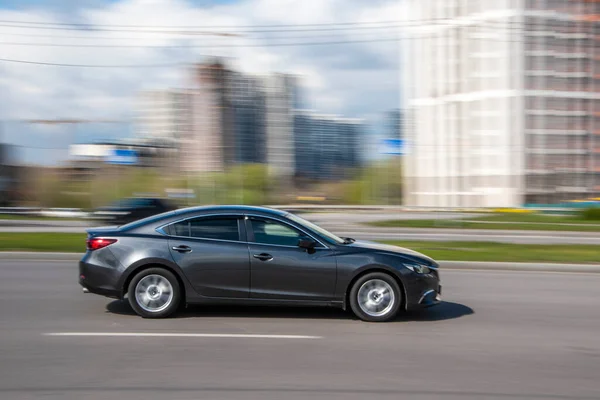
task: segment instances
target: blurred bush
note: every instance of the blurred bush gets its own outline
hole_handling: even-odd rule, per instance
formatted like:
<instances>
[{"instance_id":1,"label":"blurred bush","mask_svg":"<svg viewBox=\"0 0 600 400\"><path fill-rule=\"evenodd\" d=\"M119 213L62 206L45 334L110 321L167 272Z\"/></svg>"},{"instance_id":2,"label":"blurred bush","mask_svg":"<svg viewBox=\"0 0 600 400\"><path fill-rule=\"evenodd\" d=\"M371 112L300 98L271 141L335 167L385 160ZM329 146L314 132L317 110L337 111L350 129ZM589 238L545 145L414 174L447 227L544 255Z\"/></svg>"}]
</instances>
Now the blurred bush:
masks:
<instances>
[{"instance_id":1,"label":"blurred bush","mask_svg":"<svg viewBox=\"0 0 600 400\"><path fill-rule=\"evenodd\" d=\"M262 164L245 164L232 167L227 171L218 173L204 174L200 176L190 177L187 182L187 187L194 190L196 197L193 201L194 204L232 204L261 205L270 203L277 197L278 189L278 182L273 178L269 176L268 167Z\"/></svg>"},{"instance_id":2,"label":"blurred bush","mask_svg":"<svg viewBox=\"0 0 600 400\"><path fill-rule=\"evenodd\" d=\"M314 181L288 177L280 178L270 175L268 166L264 164L245 164L232 166L223 172L196 174L184 174L157 168L122 166L108 166L89 172L44 168L30 170L20 184L21 196L20 203L24 205L44 207L91 209L109 204L119 199L135 196L164 197L167 189L185 189L193 191L194 197L176 199L181 206L212 204L242 204L251 205L286 204L301 198L308 202L336 204L367 205L380 204L397 205L402 203L401 159L396 158L383 161L355 170L343 181Z\"/></svg>"},{"instance_id":3,"label":"blurred bush","mask_svg":"<svg viewBox=\"0 0 600 400\"><path fill-rule=\"evenodd\" d=\"M581 211L581 217L585 220L587 220L600 221L600 207L591 207L585 209Z\"/></svg>"},{"instance_id":4,"label":"blurred bush","mask_svg":"<svg viewBox=\"0 0 600 400\"><path fill-rule=\"evenodd\" d=\"M401 161L398 159L391 159L368 166L357 171L353 180L346 181L343 188L343 194L341 199L343 204L356 205L397 205L402 204L402 178Z\"/></svg>"}]
</instances>

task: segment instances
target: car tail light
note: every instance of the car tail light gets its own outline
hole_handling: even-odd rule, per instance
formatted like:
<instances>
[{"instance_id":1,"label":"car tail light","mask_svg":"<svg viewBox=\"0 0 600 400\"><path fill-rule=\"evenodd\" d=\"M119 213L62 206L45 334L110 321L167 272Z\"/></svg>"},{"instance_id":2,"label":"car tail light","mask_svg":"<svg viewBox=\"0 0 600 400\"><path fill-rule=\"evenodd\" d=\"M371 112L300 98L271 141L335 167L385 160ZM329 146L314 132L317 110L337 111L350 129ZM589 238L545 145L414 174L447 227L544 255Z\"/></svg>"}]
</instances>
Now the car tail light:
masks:
<instances>
[{"instance_id":1,"label":"car tail light","mask_svg":"<svg viewBox=\"0 0 600 400\"><path fill-rule=\"evenodd\" d=\"M97 250L105 247L117 242L117 239L97 238L90 238L86 240L87 249L91 251Z\"/></svg>"}]
</instances>

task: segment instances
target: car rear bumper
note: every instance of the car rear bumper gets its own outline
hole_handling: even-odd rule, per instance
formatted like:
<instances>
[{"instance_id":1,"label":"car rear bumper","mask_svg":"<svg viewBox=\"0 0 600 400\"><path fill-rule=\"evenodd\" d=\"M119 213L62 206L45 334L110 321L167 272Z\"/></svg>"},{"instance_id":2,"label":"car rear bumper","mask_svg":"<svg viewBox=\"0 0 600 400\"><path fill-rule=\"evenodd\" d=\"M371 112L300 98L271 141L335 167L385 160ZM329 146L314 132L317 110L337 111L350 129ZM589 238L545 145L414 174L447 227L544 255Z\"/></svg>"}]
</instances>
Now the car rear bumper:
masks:
<instances>
[{"instance_id":1,"label":"car rear bumper","mask_svg":"<svg viewBox=\"0 0 600 400\"><path fill-rule=\"evenodd\" d=\"M79 263L79 283L87 292L114 298L121 298L123 294L122 289L119 285L119 279L122 273L122 269L112 254L106 248L86 254Z\"/></svg>"},{"instance_id":2,"label":"car rear bumper","mask_svg":"<svg viewBox=\"0 0 600 400\"><path fill-rule=\"evenodd\" d=\"M82 287L84 293L91 293L111 298L115 298L117 299L121 298L121 291L114 289L109 289L100 287L96 287L92 286L85 282L80 279L80 284Z\"/></svg>"}]
</instances>

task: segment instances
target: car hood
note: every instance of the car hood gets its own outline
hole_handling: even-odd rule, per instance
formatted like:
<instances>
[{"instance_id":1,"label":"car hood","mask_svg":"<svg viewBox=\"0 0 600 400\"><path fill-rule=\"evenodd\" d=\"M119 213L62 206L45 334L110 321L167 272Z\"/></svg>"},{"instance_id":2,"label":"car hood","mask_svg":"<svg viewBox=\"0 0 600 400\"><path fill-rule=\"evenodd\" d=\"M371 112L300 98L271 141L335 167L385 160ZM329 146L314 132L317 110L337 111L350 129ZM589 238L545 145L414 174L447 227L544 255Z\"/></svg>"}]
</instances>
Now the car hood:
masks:
<instances>
[{"instance_id":1,"label":"car hood","mask_svg":"<svg viewBox=\"0 0 600 400\"><path fill-rule=\"evenodd\" d=\"M412 259L416 261L425 261L429 265L437 266L437 263L431 258L423 254L416 251L398 246L391 245L367 241L356 241L346 246L353 248L362 249L369 251L390 253Z\"/></svg>"}]
</instances>

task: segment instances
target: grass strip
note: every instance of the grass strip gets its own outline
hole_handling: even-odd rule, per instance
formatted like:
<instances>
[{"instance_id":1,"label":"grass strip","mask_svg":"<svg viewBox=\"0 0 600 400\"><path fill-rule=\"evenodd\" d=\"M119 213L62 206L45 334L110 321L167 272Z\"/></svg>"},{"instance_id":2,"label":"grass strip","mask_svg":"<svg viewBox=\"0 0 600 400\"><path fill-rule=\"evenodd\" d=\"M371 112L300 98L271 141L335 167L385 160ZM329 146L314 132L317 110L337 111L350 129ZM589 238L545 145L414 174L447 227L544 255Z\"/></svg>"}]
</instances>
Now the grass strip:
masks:
<instances>
[{"instance_id":1,"label":"grass strip","mask_svg":"<svg viewBox=\"0 0 600 400\"><path fill-rule=\"evenodd\" d=\"M413 241L384 241L387 243L409 248L423 253L437 260L471 261L526 262L588 263L600 263L600 251L598 246L592 245L546 245L512 244L480 242L435 242ZM85 243L86 235L77 233L0 233L0 251L70 252L85 253Z\"/></svg>"},{"instance_id":2,"label":"grass strip","mask_svg":"<svg viewBox=\"0 0 600 400\"><path fill-rule=\"evenodd\" d=\"M417 228L444 228L479 229L502 230L525 230L560 231L600 232L600 221L590 221L575 217L554 216L525 214L500 214L476 218L454 219L395 220L389 220L369 222L364 225L376 227L394 227Z\"/></svg>"},{"instance_id":3,"label":"grass strip","mask_svg":"<svg viewBox=\"0 0 600 400\"><path fill-rule=\"evenodd\" d=\"M460 261L520 262L547 262L583 264L600 264L600 247L595 245L549 245L515 244L488 242L434 242L412 241L384 241L386 243L409 248L427 255L437 260Z\"/></svg>"}]
</instances>

